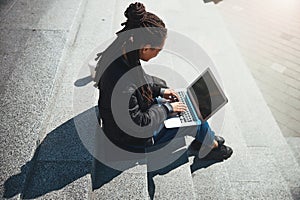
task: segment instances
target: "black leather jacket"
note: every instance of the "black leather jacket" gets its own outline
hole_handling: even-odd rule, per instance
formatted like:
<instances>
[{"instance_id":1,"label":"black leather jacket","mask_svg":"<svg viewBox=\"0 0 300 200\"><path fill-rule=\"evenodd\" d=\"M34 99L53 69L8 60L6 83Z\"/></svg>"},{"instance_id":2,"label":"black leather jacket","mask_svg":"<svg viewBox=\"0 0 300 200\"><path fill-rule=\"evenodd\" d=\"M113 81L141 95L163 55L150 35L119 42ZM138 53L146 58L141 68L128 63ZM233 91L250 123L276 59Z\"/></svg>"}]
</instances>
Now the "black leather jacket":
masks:
<instances>
[{"instance_id":1,"label":"black leather jacket","mask_svg":"<svg viewBox=\"0 0 300 200\"><path fill-rule=\"evenodd\" d=\"M165 103L160 105L155 102L149 104L143 96L137 82L142 80L148 83L152 91L152 98L154 99L160 95L161 91L161 87L151 81L151 76L146 74L140 65L136 67L132 67L123 55L110 64L108 68L104 72L98 84L100 94L98 103L99 111L103 124L103 129L107 137L113 142L119 146L138 146L142 147L149 143L154 133L162 129L164 119L165 120L172 109L169 103ZM121 84L117 83L119 80Z\"/></svg>"}]
</instances>

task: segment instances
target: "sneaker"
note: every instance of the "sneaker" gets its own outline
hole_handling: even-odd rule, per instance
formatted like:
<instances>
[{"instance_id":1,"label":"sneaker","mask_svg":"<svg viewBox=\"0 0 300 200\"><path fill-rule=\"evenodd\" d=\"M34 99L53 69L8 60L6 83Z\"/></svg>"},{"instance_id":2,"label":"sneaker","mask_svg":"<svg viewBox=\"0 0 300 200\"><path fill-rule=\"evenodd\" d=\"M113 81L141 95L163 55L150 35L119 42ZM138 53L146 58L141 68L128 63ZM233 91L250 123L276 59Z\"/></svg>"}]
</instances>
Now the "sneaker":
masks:
<instances>
[{"instance_id":1,"label":"sneaker","mask_svg":"<svg viewBox=\"0 0 300 200\"><path fill-rule=\"evenodd\" d=\"M225 139L223 137L219 136L215 136L214 139L218 142L218 146L224 145L225 141Z\"/></svg>"},{"instance_id":2,"label":"sneaker","mask_svg":"<svg viewBox=\"0 0 300 200\"><path fill-rule=\"evenodd\" d=\"M201 149L202 143L196 140L193 140L192 143L191 143L189 148L195 151L199 151L200 147ZM223 137L219 136L215 136L214 139L218 142L218 146L220 146L224 144L225 143L225 139Z\"/></svg>"},{"instance_id":3,"label":"sneaker","mask_svg":"<svg viewBox=\"0 0 300 200\"><path fill-rule=\"evenodd\" d=\"M229 147L225 145L219 145L218 147L213 149L203 158L201 159L206 160L220 160L220 161L228 159L232 154L233 152L233 150Z\"/></svg>"}]
</instances>

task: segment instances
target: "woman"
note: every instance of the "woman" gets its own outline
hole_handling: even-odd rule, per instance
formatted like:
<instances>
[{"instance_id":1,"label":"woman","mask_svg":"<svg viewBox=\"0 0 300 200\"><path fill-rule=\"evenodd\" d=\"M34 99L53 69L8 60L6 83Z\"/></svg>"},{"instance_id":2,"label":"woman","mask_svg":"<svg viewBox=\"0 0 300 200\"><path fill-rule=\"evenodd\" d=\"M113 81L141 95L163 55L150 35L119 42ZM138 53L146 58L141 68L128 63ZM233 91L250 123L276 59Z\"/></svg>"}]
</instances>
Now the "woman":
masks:
<instances>
[{"instance_id":1,"label":"woman","mask_svg":"<svg viewBox=\"0 0 300 200\"><path fill-rule=\"evenodd\" d=\"M140 3L133 3L126 9L125 14L127 21L121 25L125 27L117 33L117 38L104 52L99 55L100 59L97 65L97 71L96 80L99 79L97 85L100 91L100 95L98 103L99 111L102 120L104 132L111 142L120 147L129 151L138 152L143 152L146 147L167 143L176 136L178 129L167 129L163 126L163 122L170 114L184 112L187 108L183 102L175 101L175 99L179 99L177 93L170 89L154 83L149 80L150 76L145 73L140 64L140 60L147 61L157 56L163 47L167 34L167 30L162 20L158 17L150 12L146 12L144 5ZM224 145L224 139L218 136L214 136L214 132L210 128L206 121L197 127L197 131L194 133L195 139L190 146L192 151L197 152L203 143L205 137L210 138L214 138L209 142L204 145L213 149L206 155L205 159L223 160L231 156L232 152L231 148Z\"/></svg>"}]
</instances>

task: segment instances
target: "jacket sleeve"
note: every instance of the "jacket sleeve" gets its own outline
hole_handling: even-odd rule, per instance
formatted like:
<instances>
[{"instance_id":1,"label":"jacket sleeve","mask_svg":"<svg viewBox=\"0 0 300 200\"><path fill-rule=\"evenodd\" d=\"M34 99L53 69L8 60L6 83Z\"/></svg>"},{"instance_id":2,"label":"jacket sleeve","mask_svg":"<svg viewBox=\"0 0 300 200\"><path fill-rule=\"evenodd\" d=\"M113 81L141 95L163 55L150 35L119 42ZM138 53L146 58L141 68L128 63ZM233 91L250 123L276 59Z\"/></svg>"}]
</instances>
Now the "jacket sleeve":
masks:
<instances>
[{"instance_id":1,"label":"jacket sleeve","mask_svg":"<svg viewBox=\"0 0 300 200\"><path fill-rule=\"evenodd\" d=\"M153 93L153 98L155 98L159 96L162 96L162 89L167 88L168 88L168 87L165 80L162 79L155 76L151 76L151 75L145 73L144 76L146 80L150 83L151 89Z\"/></svg>"},{"instance_id":2,"label":"jacket sleeve","mask_svg":"<svg viewBox=\"0 0 300 200\"><path fill-rule=\"evenodd\" d=\"M152 85L151 87L152 93L152 97L155 98L159 96L161 96L161 87L156 85Z\"/></svg>"},{"instance_id":3,"label":"jacket sleeve","mask_svg":"<svg viewBox=\"0 0 300 200\"><path fill-rule=\"evenodd\" d=\"M170 112L172 112L172 106L167 102L164 104L158 105L160 104L153 104L150 108L146 109L147 110L141 108L138 101L137 92L134 92L131 97L129 101L129 112L132 119L135 123L136 124L142 127L148 126L151 130L149 130L153 133L157 131L162 128L163 121L165 120Z\"/></svg>"}]
</instances>

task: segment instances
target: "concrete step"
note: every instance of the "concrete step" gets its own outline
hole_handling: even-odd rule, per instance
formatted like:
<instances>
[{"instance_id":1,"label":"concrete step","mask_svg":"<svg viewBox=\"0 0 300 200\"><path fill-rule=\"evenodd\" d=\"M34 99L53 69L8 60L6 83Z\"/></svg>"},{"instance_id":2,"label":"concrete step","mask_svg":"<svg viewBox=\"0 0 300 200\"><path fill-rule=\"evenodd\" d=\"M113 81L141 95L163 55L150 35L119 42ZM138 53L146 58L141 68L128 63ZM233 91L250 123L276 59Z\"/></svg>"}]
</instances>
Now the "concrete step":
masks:
<instances>
[{"instance_id":1,"label":"concrete step","mask_svg":"<svg viewBox=\"0 0 300 200\"><path fill-rule=\"evenodd\" d=\"M186 145L184 137L173 139L171 143L154 153L147 156L147 166L148 174L147 172L148 184L148 191L150 199L195 199L194 189L192 179L187 153Z\"/></svg>"},{"instance_id":2,"label":"concrete step","mask_svg":"<svg viewBox=\"0 0 300 200\"><path fill-rule=\"evenodd\" d=\"M146 199L148 195L147 192L147 172L146 159L144 153L134 153L126 151L118 147L109 141L109 140L102 131L97 131L95 135L95 145L93 165L92 172L92 199Z\"/></svg>"},{"instance_id":3,"label":"concrete step","mask_svg":"<svg viewBox=\"0 0 300 200\"><path fill-rule=\"evenodd\" d=\"M52 93L55 87L55 79L58 71L62 69L61 61L69 42L72 38L69 33L75 27L73 23L80 12L82 0L70 1L55 1L51 2L41 1L32 2L21 0L8 3L10 2L1 2L1 34L0 50L1 60L1 96L0 105L1 109L0 122L1 131L0 135L1 151L0 196L4 198L13 198L17 199L22 196L25 188L25 184L28 179L34 165L35 152L40 142L40 136L45 134L44 128L47 124L45 123L48 114L47 109L51 101ZM9 7L2 6L4 4L9 3ZM63 12L65 17L60 18Z\"/></svg>"},{"instance_id":4,"label":"concrete step","mask_svg":"<svg viewBox=\"0 0 300 200\"><path fill-rule=\"evenodd\" d=\"M93 190L92 194L91 199L135 199L147 199L148 194L147 189L147 168L145 164L136 163L136 160L128 161L121 161L118 163L109 163L113 165L126 165L126 169L120 171L106 165L96 160L94 161L93 178L93 185L92 183Z\"/></svg>"},{"instance_id":5,"label":"concrete step","mask_svg":"<svg viewBox=\"0 0 300 200\"><path fill-rule=\"evenodd\" d=\"M290 146L294 153L294 155L297 161L299 166L300 166L300 156L299 151L300 153L300 147L299 142L300 144L300 138L298 137L287 137L286 139L289 146Z\"/></svg>"},{"instance_id":6,"label":"concrete step","mask_svg":"<svg viewBox=\"0 0 300 200\"><path fill-rule=\"evenodd\" d=\"M36 162L30 179L27 183L24 194L23 194L22 198L27 199L89 199L91 191L90 162L68 161L58 161L48 162L39 161Z\"/></svg>"},{"instance_id":7,"label":"concrete step","mask_svg":"<svg viewBox=\"0 0 300 200\"><path fill-rule=\"evenodd\" d=\"M191 169L193 177L194 188L198 198L206 199L210 199L217 196L221 199L264 199L268 198L273 199L294 199L288 183L282 174L280 168L277 168L277 163L269 147L259 147L247 146L246 142L242 134L243 131L233 113L231 106L227 106L226 111L226 116L224 126L222 132L220 133L226 140L225 144L233 148L234 153L231 158L222 162L205 161L195 158L190 158Z\"/></svg>"},{"instance_id":8,"label":"concrete step","mask_svg":"<svg viewBox=\"0 0 300 200\"><path fill-rule=\"evenodd\" d=\"M74 119L71 119L61 124L56 128L49 132L37 149L31 161L33 164L31 172L28 177L22 197L26 199L63 199L68 198L79 199L89 199L91 192L91 171L92 157L83 144L78 134ZM51 125L59 122L56 121L51 123Z\"/></svg>"}]
</instances>

